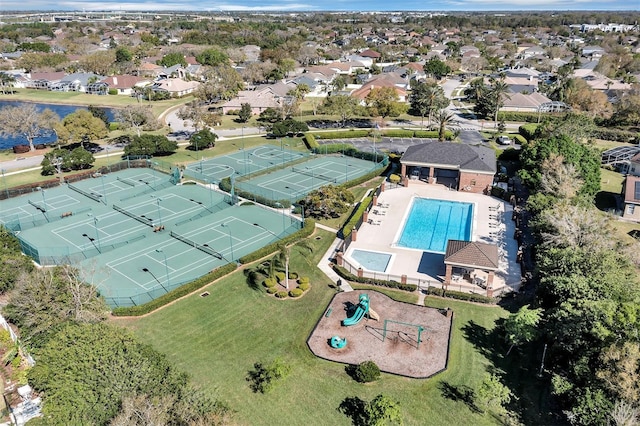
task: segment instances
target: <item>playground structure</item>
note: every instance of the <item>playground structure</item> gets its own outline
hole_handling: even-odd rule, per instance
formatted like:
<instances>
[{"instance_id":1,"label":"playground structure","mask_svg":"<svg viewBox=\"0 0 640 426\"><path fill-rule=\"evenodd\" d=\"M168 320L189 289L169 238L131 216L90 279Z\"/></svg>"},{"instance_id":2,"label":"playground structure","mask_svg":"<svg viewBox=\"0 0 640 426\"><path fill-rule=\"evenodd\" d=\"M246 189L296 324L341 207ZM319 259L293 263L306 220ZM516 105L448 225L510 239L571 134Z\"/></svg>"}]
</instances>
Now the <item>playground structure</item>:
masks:
<instances>
[{"instance_id":1,"label":"playground structure","mask_svg":"<svg viewBox=\"0 0 640 426\"><path fill-rule=\"evenodd\" d=\"M310 350L317 356L324 359L347 364L356 365L368 360L375 362L381 371L413 378L426 378L444 370L447 366L450 333L452 329L453 311L438 309L396 301L385 295L375 291L367 291L365 294L346 292L337 293L321 315L315 328L307 341ZM362 321L365 317L374 319L370 306L374 306L380 315L376 315L380 322ZM338 343L344 343L344 347L336 347ZM335 314L339 312L346 312L344 316Z\"/></svg>"},{"instance_id":2,"label":"playground structure","mask_svg":"<svg viewBox=\"0 0 640 426\"><path fill-rule=\"evenodd\" d=\"M342 320L342 326L350 326L357 325L366 315L371 319L378 321L380 317L376 312L371 309L370 304L369 295L364 293L359 295L359 302L353 315Z\"/></svg>"},{"instance_id":3,"label":"playground structure","mask_svg":"<svg viewBox=\"0 0 640 426\"><path fill-rule=\"evenodd\" d=\"M338 336L333 336L330 340L330 344L332 348L339 349L341 349L345 347L347 343L347 339L346 338L342 338Z\"/></svg>"}]
</instances>

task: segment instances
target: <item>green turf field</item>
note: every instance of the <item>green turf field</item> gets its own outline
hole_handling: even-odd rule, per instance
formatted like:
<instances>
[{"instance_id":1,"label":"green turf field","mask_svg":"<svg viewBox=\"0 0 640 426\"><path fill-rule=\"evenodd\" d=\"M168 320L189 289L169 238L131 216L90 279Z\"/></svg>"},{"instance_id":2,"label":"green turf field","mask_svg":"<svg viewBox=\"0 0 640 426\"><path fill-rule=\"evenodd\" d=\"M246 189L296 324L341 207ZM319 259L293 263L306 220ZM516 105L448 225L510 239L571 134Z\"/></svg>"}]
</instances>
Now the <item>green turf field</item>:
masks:
<instances>
[{"instance_id":1,"label":"green turf field","mask_svg":"<svg viewBox=\"0 0 640 426\"><path fill-rule=\"evenodd\" d=\"M450 391L476 387L480 382L485 369L489 367L488 350L468 335L470 329L489 334L497 318L505 316L507 312L501 308L480 306L452 301L430 300L435 307L451 307L455 313L454 325L448 370L427 380L409 379L383 374L380 381L366 385L358 384L346 374L344 365L322 360L312 355L305 343L318 318L322 315L335 290L328 286L333 283L315 267L335 237L326 231L316 231L321 240L312 240L315 247L312 257L293 249L291 269L311 277L312 289L302 299L281 301L249 287L241 271L204 289L211 294L205 298L194 295L143 318L125 322L146 342L165 353L185 371L190 373L196 382L230 404L240 424L261 425L348 425L353 423L337 409L345 399L356 397L369 401L381 392L399 401L405 425L481 425L496 424L496 420L488 414L479 414L460 398L456 398ZM256 362L268 362L279 356L292 366L291 374L266 395L252 393L246 380L247 373Z\"/></svg>"}]
</instances>

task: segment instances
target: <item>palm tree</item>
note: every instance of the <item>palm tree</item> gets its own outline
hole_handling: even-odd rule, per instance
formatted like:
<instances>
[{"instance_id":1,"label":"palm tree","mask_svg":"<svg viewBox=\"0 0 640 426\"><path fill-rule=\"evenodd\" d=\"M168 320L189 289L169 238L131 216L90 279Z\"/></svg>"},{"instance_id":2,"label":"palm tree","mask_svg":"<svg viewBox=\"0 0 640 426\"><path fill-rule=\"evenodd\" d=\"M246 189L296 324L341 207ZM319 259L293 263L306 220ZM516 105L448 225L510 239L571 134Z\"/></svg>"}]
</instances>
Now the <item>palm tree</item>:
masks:
<instances>
[{"instance_id":1,"label":"palm tree","mask_svg":"<svg viewBox=\"0 0 640 426\"><path fill-rule=\"evenodd\" d=\"M0 87L2 87L2 93L6 95L6 88L8 87L12 87L16 80L16 78L12 75L4 72L0 72Z\"/></svg>"},{"instance_id":2,"label":"palm tree","mask_svg":"<svg viewBox=\"0 0 640 426\"><path fill-rule=\"evenodd\" d=\"M439 129L438 135L438 139L440 142L444 141L445 136L445 132L447 128L450 124L453 124L455 115L445 109L441 109L435 116L435 120L438 125Z\"/></svg>"},{"instance_id":3,"label":"palm tree","mask_svg":"<svg viewBox=\"0 0 640 426\"><path fill-rule=\"evenodd\" d=\"M505 98L510 97L506 94L509 92L509 87L502 77L501 79L493 81L489 89L489 96L493 102L494 112L494 122L497 126L498 118L498 113L500 109L504 104Z\"/></svg>"},{"instance_id":4,"label":"palm tree","mask_svg":"<svg viewBox=\"0 0 640 426\"><path fill-rule=\"evenodd\" d=\"M274 257L272 262L273 264L277 263L285 266L285 287L288 291L289 269L289 263L291 251L291 248L296 247L312 252L313 248L309 240L305 239L289 247L282 243L278 245L278 252Z\"/></svg>"}]
</instances>

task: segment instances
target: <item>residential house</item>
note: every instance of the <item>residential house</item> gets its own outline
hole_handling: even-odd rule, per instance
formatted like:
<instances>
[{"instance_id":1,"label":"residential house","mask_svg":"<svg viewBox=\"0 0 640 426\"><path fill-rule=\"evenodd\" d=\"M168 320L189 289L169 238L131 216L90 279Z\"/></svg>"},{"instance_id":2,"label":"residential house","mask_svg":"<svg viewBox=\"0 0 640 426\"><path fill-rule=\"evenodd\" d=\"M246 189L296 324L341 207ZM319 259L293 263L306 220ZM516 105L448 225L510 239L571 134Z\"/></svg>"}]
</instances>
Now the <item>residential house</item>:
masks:
<instances>
[{"instance_id":1,"label":"residential house","mask_svg":"<svg viewBox=\"0 0 640 426\"><path fill-rule=\"evenodd\" d=\"M93 73L74 73L63 76L60 80L60 83L66 83L73 86L73 91L87 92L87 88L89 84L94 83L101 81L104 77L98 75Z\"/></svg>"},{"instance_id":2,"label":"residential house","mask_svg":"<svg viewBox=\"0 0 640 426\"><path fill-rule=\"evenodd\" d=\"M159 81L153 84L153 90L158 91L166 91L170 93L171 97L179 97L187 95L195 91L200 84L199 82L193 81L185 81L181 79L177 78L168 78Z\"/></svg>"},{"instance_id":3,"label":"residential house","mask_svg":"<svg viewBox=\"0 0 640 426\"><path fill-rule=\"evenodd\" d=\"M130 75L118 75L105 78L101 81L107 84L109 89L116 89L118 95L124 95L129 96L133 95L135 87L144 87L152 84L152 80L142 77Z\"/></svg>"},{"instance_id":4,"label":"residential house","mask_svg":"<svg viewBox=\"0 0 640 426\"><path fill-rule=\"evenodd\" d=\"M525 48L520 54L519 53L520 58L524 60L538 56L544 56L546 53L544 49L542 47L538 46L533 46Z\"/></svg>"},{"instance_id":5,"label":"residential house","mask_svg":"<svg viewBox=\"0 0 640 426\"><path fill-rule=\"evenodd\" d=\"M408 147L400 160L401 166L401 175L404 179L405 185L409 185L411 179L423 180L432 183L441 183L459 191L464 191L478 193L487 193L492 186L497 169L495 152L489 147L443 142L428 142Z\"/></svg>"},{"instance_id":6,"label":"residential house","mask_svg":"<svg viewBox=\"0 0 640 426\"><path fill-rule=\"evenodd\" d=\"M582 48L582 56L596 60L602 57L605 53L605 49L599 46L586 46Z\"/></svg>"},{"instance_id":7,"label":"residential house","mask_svg":"<svg viewBox=\"0 0 640 426\"><path fill-rule=\"evenodd\" d=\"M622 213L622 217L629 220L640 222L640 176L627 175L623 183L622 194L624 201L624 208Z\"/></svg>"},{"instance_id":8,"label":"residential house","mask_svg":"<svg viewBox=\"0 0 640 426\"><path fill-rule=\"evenodd\" d=\"M511 93L506 96L505 97L503 105L500 109L500 111L531 112L538 112L540 107L544 104L552 102L551 100L544 95L538 92L527 93L529 94L517 93Z\"/></svg>"},{"instance_id":9,"label":"residential house","mask_svg":"<svg viewBox=\"0 0 640 426\"><path fill-rule=\"evenodd\" d=\"M399 102L407 102L409 83L408 79L402 77L396 73L384 73L372 77L359 88L351 92L350 96L359 99L361 104L365 106L365 100L367 96L373 89L387 87L393 87L397 94Z\"/></svg>"},{"instance_id":10,"label":"residential house","mask_svg":"<svg viewBox=\"0 0 640 426\"><path fill-rule=\"evenodd\" d=\"M232 111L240 110L243 104L248 104L251 106L252 114L259 114L267 108L278 108L285 99L275 93L271 86L263 86L262 88L254 90L244 90L239 92L237 96L222 105L222 113L227 114Z\"/></svg>"}]
</instances>

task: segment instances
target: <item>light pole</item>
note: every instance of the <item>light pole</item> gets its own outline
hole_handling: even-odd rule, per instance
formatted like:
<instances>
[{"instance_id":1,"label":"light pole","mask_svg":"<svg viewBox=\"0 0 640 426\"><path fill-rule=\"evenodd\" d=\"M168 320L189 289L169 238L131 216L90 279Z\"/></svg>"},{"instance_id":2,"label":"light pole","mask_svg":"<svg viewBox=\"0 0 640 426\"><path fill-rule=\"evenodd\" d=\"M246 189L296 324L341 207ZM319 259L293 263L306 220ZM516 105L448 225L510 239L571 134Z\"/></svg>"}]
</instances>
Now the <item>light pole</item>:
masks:
<instances>
[{"instance_id":1,"label":"light pole","mask_svg":"<svg viewBox=\"0 0 640 426\"><path fill-rule=\"evenodd\" d=\"M165 252L161 249L156 249L154 250L158 253L162 253L162 254L164 257L164 262L166 274L166 284L168 288L169 286L169 273L167 257Z\"/></svg>"},{"instance_id":2,"label":"light pole","mask_svg":"<svg viewBox=\"0 0 640 426\"><path fill-rule=\"evenodd\" d=\"M161 226L162 224L160 202L164 200L162 198L151 195L152 198L155 198L157 206L158 220L158 226Z\"/></svg>"},{"instance_id":3,"label":"light pole","mask_svg":"<svg viewBox=\"0 0 640 426\"><path fill-rule=\"evenodd\" d=\"M279 239L280 237L270 230L257 223L253 223L253 226L257 227L269 233L275 237Z\"/></svg>"},{"instance_id":4,"label":"light pole","mask_svg":"<svg viewBox=\"0 0 640 426\"><path fill-rule=\"evenodd\" d=\"M103 199L106 206L107 203L107 196L105 188L104 179L104 175L101 175L101 179L103 195Z\"/></svg>"},{"instance_id":5,"label":"light pole","mask_svg":"<svg viewBox=\"0 0 640 426\"><path fill-rule=\"evenodd\" d=\"M225 223L221 223L221 226L227 229L227 230L229 237L230 242L231 258L232 262L234 260L233 241L230 230L230 226L229 225Z\"/></svg>"},{"instance_id":6,"label":"light pole","mask_svg":"<svg viewBox=\"0 0 640 426\"><path fill-rule=\"evenodd\" d=\"M9 194L7 185L5 173L5 169L3 169L1 170L3 179L6 196L7 200L9 198Z\"/></svg>"},{"instance_id":7,"label":"light pole","mask_svg":"<svg viewBox=\"0 0 640 426\"><path fill-rule=\"evenodd\" d=\"M145 267L141 269L143 270L141 271L149 273L158 283L165 291L165 292L169 292L168 291L165 287L158 279L148 268Z\"/></svg>"},{"instance_id":8,"label":"light pole","mask_svg":"<svg viewBox=\"0 0 640 426\"><path fill-rule=\"evenodd\" d=\"M153 185L154 191L156 188L156 183L157 185L156 178L156 172L154 167L152 166L156 166L160 165L156 162L153 162L151 166L154 182L153 180Z\"/></svg>"},{"instance_id":9,"label":"light pole","mask_svg":"<svg viewBox=\"0 0 640 426\"><path fill-rule=\"evenodd\" d=\"M242 125L241 132L241 138L243 154L244 169L244 173L246 176L247 172L247 158L245 149L244 136L244 131L245 127L243 126Z\"/></svg>"},{"instance_id":10,"label":"light pole","mask_svg":"<svg viewBox=\"0 0 640 426\"><path fill-rule=\"evenodd\" d=\"M210 206L211 208L213 205L213 201L212 190L210 186L209 186L210 184L208 179L204 179L205 184L208 190L209 190Z\"/></svg>"},{"instance_id":11,"label":"light pole","mask_svg":"<svg viewBox=\"0 0 640 426\"><path fill-rule=\"evenodd\" d=\"M43 203L43 207L46 211L47 207L45 197L45 190L41 187L39 186L35 188L40 191L42 195Z\"/></svg>"},{"instance_id":12,"label":"light pole","mask_svg":"<svg viewBox=\"0 0 640 426\"><path fill-rule=\"evenodd\" d=\"M275 206L281 209L282 209L282 216L283 234L286 228L285 221L284 206L279 202L274 202Z\"/></svg>"},{"instance_id":13,"label":"light pole","mask_svg":"<svg viewBox=\"0 0 640 426\"><path fill-rule=\"evenodd\" d=\"M97 224L99 220L96 216L92 216L94 215L90 213L86 215L89 217L92 217L94 222L94 227L96 236L95 240L96 240L98 245L96 247L99 253L101 253L101 246L99 234L99 231L97 227ZM93 243L94 239L90 237L86 234L83 234L83 236L88 238L93 245Z\"/></svg>"}]
</instances>

